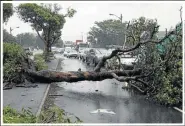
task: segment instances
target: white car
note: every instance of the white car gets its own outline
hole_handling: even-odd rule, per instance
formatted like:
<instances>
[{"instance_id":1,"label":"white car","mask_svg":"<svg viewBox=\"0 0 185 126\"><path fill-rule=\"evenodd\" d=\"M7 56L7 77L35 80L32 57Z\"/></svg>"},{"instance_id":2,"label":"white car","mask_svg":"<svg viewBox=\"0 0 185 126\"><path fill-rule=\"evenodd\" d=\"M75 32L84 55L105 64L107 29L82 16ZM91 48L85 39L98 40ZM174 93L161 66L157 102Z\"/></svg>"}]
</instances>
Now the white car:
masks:
<instances>
[{"instance_id":1,"label":"white car","mask_svg":"<svg viewBox=\"0 0 185 126\"><path fill-rule=\"evenodd\" d=\"M123 57L125 58L121 58L121 63L124 64L129 65L133 65L133 63L137 62L137 59L134 57L128 57L130 58Z\"/></svg>"},{"instance_id":2,"label":"white car","mask_svg":"<svg viewBox=\"0 0 185 126\"><path fill-rule=\"evenodd\" d=\"M65 50L63 54L65 58L67 56L70 51L68 49L67 51Z\"/></svg>"},{"instance_id":3,"label":"white car","mask_svg":"<svg viewBox=\"0 0 185 126\"><path fill-rule=\"evenodd\" d=\"M64 51L63 55L66 56L67 56L72 49L71 47L66 47L64 50Z\"/></svg>"},{"instance_id":4,"label":"white car","mask_svg":"<svg viewBox=\"0 0 185 126\"><path fill-rule=\"evenodd\" d=\"M72 57L77 58L78 56L78 54L76 50L71 50L71 52L70 50L68 54L67 52L67 57L70 58Z\"/></svg>"},{"instance_id":5,"label":"white car","mask_svg":"<svg viewBox=\"0 0 185 126\"><path fill-rule=\"evenodd\" d=\"M83 48L85 49L80 49L78 52L78 57L79 59L83 59L85 56L85 51L89 49L87 48Z\"/></svg>"}]
</instances>

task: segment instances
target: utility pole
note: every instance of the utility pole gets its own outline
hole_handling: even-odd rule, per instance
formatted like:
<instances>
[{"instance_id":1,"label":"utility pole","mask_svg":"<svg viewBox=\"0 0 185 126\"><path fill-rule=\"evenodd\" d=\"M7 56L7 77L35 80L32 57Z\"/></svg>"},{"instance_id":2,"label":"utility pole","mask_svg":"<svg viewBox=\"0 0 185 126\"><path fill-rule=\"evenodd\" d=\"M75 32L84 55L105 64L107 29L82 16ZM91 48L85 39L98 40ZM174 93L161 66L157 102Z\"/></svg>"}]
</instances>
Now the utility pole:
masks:
<instances>
[{"instance_id":1,"label":"utility pole","mask_svg":"<svg viewBox=\"0 0 185 126\"><path fill-rule=\"evenodd\" d=\"M120 18L121 23L123 23L122 20L123 17L121 13Z\"/></svg>"},{"instance_id":2,"label":"utility pole","mask_svg":"<svg viewBox=\"0 0 185 126\"><path fill-rule=\"evenodd\" d=\"M83 41L83 32L81 32L82 38L82 43Z\"/></svg>"},{"instance_id":3,"label":"utility pole","mask_svg":"<svg viewBox=\"0 0 185 126\"><path fill-rule=\"evenodd\" d=\"M119 19L122 24L123 22L123 17L121 13L120 17L114 14L109 14L110 16L114 16L118 18ZM123 48L124 50L125 46L127 40L126 31L127 33L126 29L124 35L124 40Z\"/></svg>"},{"instance_id":4,"label":"utility pole","mask_svg":"<svg viewBox=\"0 0 185 126\"><path fill-rule=\"evenodd\" d=\"M13 30L10 26L10 33L12 36L12 30Z\"/></svg>"},{"instance_id":5,"label":"utility pole","mask_svg":"<svg viewBox=\"0 0 185 126\"><path fill-rule=\"evenodd\" d=\"M127 41L127 36L126 35L127 31L125 29L124 37L125 41L124 39L123 50L125 47L125 45Z\"/></svg>"},{"instance_id":6,"label":"utility pole","mask_svg":"<svg viewBox=\"0 0 185 126\"><path fill-rule=\"evenodd\" d=\"M10 33L12 36L12 32L15 28L14 29L10 27ZM20 27L15 27L18 28Z\"/></svg>"},{"instance_id":7,"label":"utility pole","mask_svg":"<svg viewBox=\"0 0 185 126\"><path fill-rule=\"evenodd\" d=\"M21 33L20 35L20 46L21 44Z\"/></svg>"}]
</instances>

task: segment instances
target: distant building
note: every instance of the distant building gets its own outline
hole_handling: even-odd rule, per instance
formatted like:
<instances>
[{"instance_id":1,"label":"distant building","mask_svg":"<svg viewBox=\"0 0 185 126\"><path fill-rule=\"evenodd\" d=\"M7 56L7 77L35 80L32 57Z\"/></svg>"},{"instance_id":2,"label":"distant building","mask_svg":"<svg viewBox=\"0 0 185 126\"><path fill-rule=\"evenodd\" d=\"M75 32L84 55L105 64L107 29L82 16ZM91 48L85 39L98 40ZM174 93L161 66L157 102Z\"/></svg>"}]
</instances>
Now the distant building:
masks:
<instances>
[{"instance_id":1,"label":"distant building","mask_svg":"<svg viewBox=\"0 0 185 126\"><path fill-rule=\"evenodd\" d=\"M76 45L79 43L83 43L83 40L76 40Z\"/></svg>"},{"instance_id":2,"label":"distant building","mask_svg":"<svg viewBox=\"0 0 185 126\"><path fill-rule=\"evenodd\" d=\"M70 41L65 41L63 45L65 49L65 47L70 47L72 47L70 48L74 47L74 42Z\"/></svg>"}]
</instances>

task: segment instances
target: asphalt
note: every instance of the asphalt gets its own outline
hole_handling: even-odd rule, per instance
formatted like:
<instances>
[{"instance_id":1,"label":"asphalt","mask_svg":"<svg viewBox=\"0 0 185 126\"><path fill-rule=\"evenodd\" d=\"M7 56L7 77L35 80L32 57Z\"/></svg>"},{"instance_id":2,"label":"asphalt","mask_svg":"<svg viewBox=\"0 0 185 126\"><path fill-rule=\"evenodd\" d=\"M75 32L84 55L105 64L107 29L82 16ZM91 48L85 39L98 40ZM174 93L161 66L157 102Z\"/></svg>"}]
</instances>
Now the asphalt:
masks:
<instances>
[{"instance_id":1,"label":"asphalt","mask_svg":"<svg viewBox=\"0 0 185 126\"><path fill-rule=\"evenodd\" d=\"M41 84L37 83L38 85L38 87L36 88L26 88L16 87L10 90L3 90L3 107L9 105L13 108L21 112L22 108L29 109L30 107L30 111L36 114L38 110L45 92L47 88L48 84Z\"/></svg>"},{"instance_id":2,"label":"asphalt","mask_svg":"<svg viewBox=\"0 0 185 126\"><path fill-rule=\"evenodd\" d=\"M133 91L129 90L124 90L121 88L124 84L117 81L113 79L105 79L107 80L93 82L91 81L84 81L73 83L69 83L63 82L57 83L58 87L56 93L64 96L59 96L55 98L54 103L69 113L79 117L83 122L88 123L182 123L182 113L170 108L155 104L145 99L145 97ZM86 65L80 61L76 59L70 59L64 58L62 66L63 67L62 71L77 71L80 67L83 71L92 70L92 68ZM62 55L56 55L57 58L62 58Z\"/></svg>"}]
</instances>

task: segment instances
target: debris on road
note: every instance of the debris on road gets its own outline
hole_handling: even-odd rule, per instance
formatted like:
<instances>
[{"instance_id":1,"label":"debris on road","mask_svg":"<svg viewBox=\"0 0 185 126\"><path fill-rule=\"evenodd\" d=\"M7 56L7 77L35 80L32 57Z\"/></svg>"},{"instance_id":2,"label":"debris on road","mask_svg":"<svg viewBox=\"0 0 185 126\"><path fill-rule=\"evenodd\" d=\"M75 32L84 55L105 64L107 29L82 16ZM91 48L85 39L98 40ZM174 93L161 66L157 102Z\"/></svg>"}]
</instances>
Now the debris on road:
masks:
<instances>
[{"instance_id":1,"label":"debris on road","mask_svg":"<svg viewBox=\"0 0 185 126\"><path fill-rule=\"evenodd\" d=\"M49 94L49 96L64 96L61 94Z\"/></svg>"}]
</instances>

